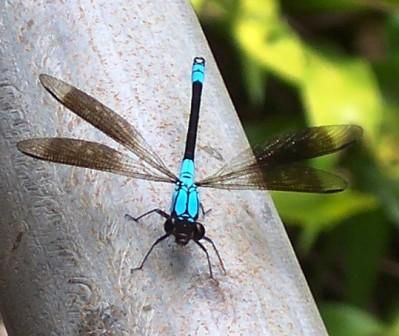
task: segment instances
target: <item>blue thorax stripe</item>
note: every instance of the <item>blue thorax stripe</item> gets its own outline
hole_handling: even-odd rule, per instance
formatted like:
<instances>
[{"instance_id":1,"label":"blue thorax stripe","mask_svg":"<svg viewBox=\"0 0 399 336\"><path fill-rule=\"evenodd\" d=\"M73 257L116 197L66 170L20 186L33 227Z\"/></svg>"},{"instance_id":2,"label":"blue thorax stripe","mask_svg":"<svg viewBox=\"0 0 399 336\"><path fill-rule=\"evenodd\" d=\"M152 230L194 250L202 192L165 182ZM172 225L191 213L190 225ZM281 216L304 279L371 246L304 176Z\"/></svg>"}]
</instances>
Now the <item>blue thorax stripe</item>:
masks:
<instances>
[{"instance_id":1,"label":"blue thorax stripe","mask_svg":"<svg viewBox=\"0 0 399 336\"><path fill-rule=\"evenodd\" d=\"M198 82L203 83L204 81L205 61L202 57L196 57L194 60L194 62L192 68L192 82Z\"/></svg>"},{"instance_id":2,"label":"blue thorax stripe","mask_svg":"<svg viewBox=\"0 0 399 336\"><path fill-rule=\"evenodd\" d=\"M182 162L180 173L180 177L179 175L180 180L185 180L189 179L192 180L194 179L195 169L193 160L189 159L184 159Z\"/></svg>"}]
</instances>

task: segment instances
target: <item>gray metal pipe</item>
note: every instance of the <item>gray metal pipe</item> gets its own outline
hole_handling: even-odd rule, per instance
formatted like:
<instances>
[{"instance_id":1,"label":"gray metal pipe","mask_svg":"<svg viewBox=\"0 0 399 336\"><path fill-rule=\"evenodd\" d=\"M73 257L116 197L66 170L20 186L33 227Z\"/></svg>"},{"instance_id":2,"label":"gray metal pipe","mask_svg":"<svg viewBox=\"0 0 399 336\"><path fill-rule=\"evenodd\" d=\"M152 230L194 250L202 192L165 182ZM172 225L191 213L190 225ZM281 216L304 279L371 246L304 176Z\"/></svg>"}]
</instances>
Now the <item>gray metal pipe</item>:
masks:
<instances>
[{"instance_id":1,"label":"gray metal pipe","mask_svg":"<svg viewBox=\"0 0 399 336\"><path fill-rule=\"evenodd\" d=\"M38 74L47 73L69 82L97 98L133 123L169 166L177 171L184 146L191 92L190 73L192 58L198 55L208 59L200 120L197 156L198 178L212 173L247 145L243 131L194 13L186 1L147 1L143 0L42 2L17 0L3 2L0 12L0 145L1 154L0 199L0 307L9 335L318 335L327 334L280 220L269 197L264 192L201 190L202 204L212 210L202 222L217 245L227 267L227 275L223 275L217 267L216 255L212 254L217 281L209 280L205 255L194 243L180 249L171 239L158 247L141 272L130 274L130 269L138 264L153 241L163 233L163 221L155 215L139 223L129 222L124 217L125 213L137 215L157 206L168 210L173 186L130 179L110 174L35 160L17 152L16 143L20 140L37 136L67 136L102 142L120 149L118 145L56 102L38 83Z\"/></svg>"}]
</instances>

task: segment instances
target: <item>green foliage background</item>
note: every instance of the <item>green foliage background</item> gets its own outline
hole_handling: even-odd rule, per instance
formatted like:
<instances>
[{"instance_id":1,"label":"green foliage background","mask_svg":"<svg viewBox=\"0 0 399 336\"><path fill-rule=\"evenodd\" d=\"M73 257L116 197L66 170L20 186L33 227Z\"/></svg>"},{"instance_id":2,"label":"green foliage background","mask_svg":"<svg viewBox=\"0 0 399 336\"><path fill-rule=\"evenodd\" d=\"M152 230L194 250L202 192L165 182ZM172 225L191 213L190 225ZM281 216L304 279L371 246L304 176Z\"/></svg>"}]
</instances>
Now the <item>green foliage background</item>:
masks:
<instances>
[{"instance_id":1,"label":"green foliage background","mask_svg":"<svg viewBox=\"0 0 399 336\"><path fill-rule=\"evenodd\" d=\"M300 128L304 126L349 123L360 124L365 130L363 144L342 154L318 160L315 164L326 169L339 172L351 181L351 189L342 193L328 196L275 193L274 200L286 225L308 281L330 334L334 336L352 335L399 335L399 89L399 2L395 0L303 0L299 1L279 0L192 0L240 116L252 142L259 143L275 132Z\"/></svg>"}]
</instances>

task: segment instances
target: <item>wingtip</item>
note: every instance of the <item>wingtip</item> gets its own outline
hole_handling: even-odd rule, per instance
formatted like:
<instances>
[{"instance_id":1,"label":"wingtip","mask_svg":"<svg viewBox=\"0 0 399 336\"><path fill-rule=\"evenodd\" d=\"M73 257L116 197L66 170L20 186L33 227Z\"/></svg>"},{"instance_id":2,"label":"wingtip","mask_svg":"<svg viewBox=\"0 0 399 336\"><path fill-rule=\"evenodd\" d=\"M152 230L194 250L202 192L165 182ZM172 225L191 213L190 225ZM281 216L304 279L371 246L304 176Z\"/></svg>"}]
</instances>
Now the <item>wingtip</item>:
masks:
<instances>
[{"instance_id":1,"label":"wingtip","mask_svg":"<svg viewBox=\"0 0 399 336\"><path fill-rule=\"evenodd\" d=\"M323 191L323 193L328 194L339 193L344 191L348 188L348 184L346 182L345 186L342 186L330 188Z\"/></svg>"},{"instance_id":2,"label":"wingtip","mask_svg":"<svg viewBox=\"0 0 399 336\"><path fill-rule=\"evenodd\" d=\"M58 96L63 96L65 91L67 91L63 82L56 78L50 75L46 74L39 74L39 79L42 85L47 91L58 99Z\"/></svg>"},{"instance_id":3,"label":"wingtip","mask_svg":"<svg viewBox=\"0 0 399 336\"><path fill-rule=\"evenodd\" d=\"M39 75L39 80L42 85L46 88L48 88L55 85L53 84L56 83L58 80L54 77L50 75L42 73L42 74Z\"/></svg>"},{"instance_id":4,"label":"wingtip","mask_svg":"<svg viewBox=\"0 0 399 336\"><path fill-rule=\"evenodd\" d=\"M21 140L23 141L19 141L16 145L17 149L21 152L25 154L27 153L29 148L28 144L28 140Z\"/></svg>"},{"instance_id":5,"label":"wingtip","mask_svg":"<svg viewBox=\"0 0 399 336\"><path fill-rule=\"evenodd\" d=\"M349 186L349 184L347 180L340 176L336 175L330 173L331 177L335 178L335 183L331 183L330 185L326 185L324 189L323 193L328 194L337 193L345 191Z\"/></svg>"},{"instance_id":6,"label":"wingtip","mask_svg":"<svg viewBox=\"0 0 399 336\"><path fill-rule=\"evenodd\" d=\"M30 139L25 139L18 142L17 142L16 146L18 150L25 154L33 156L32 155L32 153L37 151L39 149L47 142L52 139L57 139L55 138L28 138Z\"/></svg>"},{"instance_id":7,"label":"wingtip","mask_svg":"<svg viewBox=\"0 0 399 336\"><path fill-rule=\"evenodd\" d=\"M52 95L58 100L62 100L70 91L74 89L71 85L57 78L50 75L44 73L39 75L39 79L44 88Z\"/></svg>"},{"instance_id":8,"label":"wingtip","mask_svg":"<svg viewBox=\"0 0 399 336\"><path fill-rule=\"evenodd\" d=\"M348 126L351 130L351 132L353 136L354 140L358 140L362 138L364 132L363 128L359 125L355 124L349 124Z\"/></svg>"}]
</instances>

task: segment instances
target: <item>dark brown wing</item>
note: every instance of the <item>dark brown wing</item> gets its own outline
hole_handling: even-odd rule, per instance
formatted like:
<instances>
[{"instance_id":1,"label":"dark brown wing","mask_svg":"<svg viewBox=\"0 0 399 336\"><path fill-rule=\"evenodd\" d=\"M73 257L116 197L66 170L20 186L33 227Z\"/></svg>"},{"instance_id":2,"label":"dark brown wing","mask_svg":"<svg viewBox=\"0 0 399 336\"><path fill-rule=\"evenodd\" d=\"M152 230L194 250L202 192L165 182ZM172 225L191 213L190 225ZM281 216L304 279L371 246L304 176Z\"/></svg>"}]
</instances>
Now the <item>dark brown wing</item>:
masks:
<instances>
[{"instance_id":1,"label":"dark brown wing","mask_svg":"<svg viewBox=\"0 0 399 336\"><path fill-rule=\"evenodd\" d=\"M124 146L132 152L139 158L163 174L171 179L176 179L176 177L166 166L156 153L150 147L134 126L109 108L101 103L97 100L84 92L65 82L51 76L42 73L39 78L43 86L61 103L73 112L103 132L110 137Z\"/></svg>"},{"instance_id":2,"label":"dark brown wing","mask_svg":"<svg viewBox=\"0 0 399 336\"><path fill-rule=\"evenodd\" d=\"M225 189L260 189L325 193L345 190L346 182L341 178L332 174L298 164L299 162L341 150L361 138L362 132L361 127L354 125L333 125L329 126L313 127L273 138L261 147L257 147L254 151L249 149L239 154L228 164L214 174L198 182L198 186Z\"/></svg>"},{"instance_id":3,"label":"dark brown wing","mask_svg":"<svg viewBox=\"0 0 399 336\"><path fill-rule=\"evenodd\" d=\"M151 172L152 167L147 167L139 163L120 152L105 145L99 143L82 140L66 138L35 138L21 141L17 144L17 148L22 152L35 158L44 160L87 168L114 173L120 175L148 180L173 183L175 180L164 176L163 174L159 174L158 170Z\"/></svg>"},{"instance_id":4,"label":"dark brown wing","mask_svg":"<svg viewBox=\"0 0 399 336\"><path fill-rule=\"evenodd\" d=\"M215 178L213 181L206 184L199 183L200 187L205 187L221 189L242 190L248 189L283 191L310 192L311 193L330 193L342 191L347 187L347 182L339 176L320 170L306 166L292 165L278 167L272 168L263 173L259 170L250 172L246 175L238 174L227 179L225 178L221 179Z\"/></svg>"}]
</instances>

